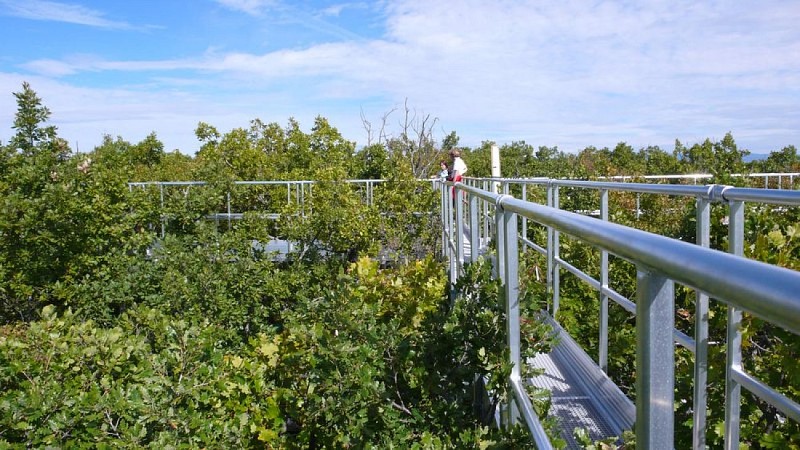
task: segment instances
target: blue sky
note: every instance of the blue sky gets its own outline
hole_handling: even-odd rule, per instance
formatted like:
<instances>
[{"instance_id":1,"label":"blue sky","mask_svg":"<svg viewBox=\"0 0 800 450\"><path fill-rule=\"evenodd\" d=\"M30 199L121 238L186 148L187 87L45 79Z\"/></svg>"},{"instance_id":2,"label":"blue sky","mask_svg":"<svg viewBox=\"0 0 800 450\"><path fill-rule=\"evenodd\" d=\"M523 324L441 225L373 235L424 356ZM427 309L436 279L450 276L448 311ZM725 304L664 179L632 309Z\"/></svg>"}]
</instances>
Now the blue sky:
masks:
<instances>
[{"instance_id":1,"label":"blue sky","mask_svg":"<svg viewBox=\"0 0 800 450\"><path fill-rule=\"evenodd\" d=\"M193 134L197 123L204 120L222 131L248 126L251 119L284 124L293 116L307 130L317 115L325 116L347 138L362 145L368 140L361 115L377 127L387 112L387 134L399 134L404 102L419 116L438 117L434 132L437 139L456 130L463 145L475 146L486 140L507 143L520 140L573 152L588 146L612 147L622 140L638 148L654 144L671 151L676 138L688 145L709 138L717 140L730 130L740 147L762 154L800 143L800 4L797 0L727 1L644 0L640 1L506 0L407 0L364 2L261 0L166 0L100 1L0 0L0 141L8 142L16 106L13 94L28 80L52 112L52 122L73 147L90 150L108 133L136 143L154 130L167 148L192 154L200 147Z\"/></svg>"}]
</instances>

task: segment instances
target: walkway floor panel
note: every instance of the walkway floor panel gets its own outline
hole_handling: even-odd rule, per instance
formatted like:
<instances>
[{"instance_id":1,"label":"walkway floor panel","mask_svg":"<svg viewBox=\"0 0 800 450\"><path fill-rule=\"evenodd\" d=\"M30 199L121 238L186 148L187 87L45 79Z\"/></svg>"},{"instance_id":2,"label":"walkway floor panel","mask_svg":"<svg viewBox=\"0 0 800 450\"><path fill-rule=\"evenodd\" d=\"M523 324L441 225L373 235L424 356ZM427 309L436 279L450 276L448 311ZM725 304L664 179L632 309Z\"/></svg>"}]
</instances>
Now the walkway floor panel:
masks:
<instances>
[{"instance_id":1,"label":"walkway floor panel","mask_svg":"<svg viewBox=\"0 0 800 450\"><path fill-rule=\"evenodd\" d=\"M559 419L562 432L562 438L568 442L568 448L581 448L575 440L573 434L575 428L584 428L593 441L615 436L619 437L624 429L631 429L635 415L635 409L632 403L591 360L575 342L556 324L547 317L558 334L559 342L549 354L540 354L528 361L532 367L542 369L544 373L529 380L533 386L551 390L551 404L550 415Z\"/></svg>"}]
</instances>

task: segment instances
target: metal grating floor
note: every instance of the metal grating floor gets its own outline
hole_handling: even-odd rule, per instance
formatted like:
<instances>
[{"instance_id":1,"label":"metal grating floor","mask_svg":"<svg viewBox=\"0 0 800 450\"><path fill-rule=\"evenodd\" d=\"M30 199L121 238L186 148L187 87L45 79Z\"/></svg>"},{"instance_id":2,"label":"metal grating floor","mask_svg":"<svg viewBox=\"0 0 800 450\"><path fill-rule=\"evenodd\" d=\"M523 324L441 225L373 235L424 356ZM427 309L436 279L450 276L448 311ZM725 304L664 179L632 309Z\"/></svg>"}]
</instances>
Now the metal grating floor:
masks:
<instances>
[{"instance_id":1,"label":"metal grating floor","mask_svg":"<svg viewBox=\"0 0 800 450\"><path fill-rule=\"evenodd\" d=\"M587 430L593 441L617 435L613 431L611 426L604 421L601 415L593 405L588 393L583 392L570 371L565 369L563 362L554 359L552 354L540 354L528 361L531 366L544 369L544 373L529 380L533 386L550 390L552 404L550 410L550 415L558 418L561 429L561 436L567 443L567 448L576 449L582 448L573 438L573 429L578 428L583 428Z\"/></svg>"}]
</instances>

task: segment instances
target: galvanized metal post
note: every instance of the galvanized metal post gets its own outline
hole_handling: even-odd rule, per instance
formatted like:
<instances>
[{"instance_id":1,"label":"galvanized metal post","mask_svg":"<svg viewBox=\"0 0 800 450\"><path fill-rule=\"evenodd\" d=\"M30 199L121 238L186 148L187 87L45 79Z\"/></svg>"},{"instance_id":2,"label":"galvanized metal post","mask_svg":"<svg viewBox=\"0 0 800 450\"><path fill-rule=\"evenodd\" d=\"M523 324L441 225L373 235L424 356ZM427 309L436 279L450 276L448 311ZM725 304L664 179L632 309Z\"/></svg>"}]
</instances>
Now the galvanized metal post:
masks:
<instances>
[{"instance_id":1,"label":"galvanized metal post","mask_svg":"<svg viewBox=\"0 0 800 450\"><path fill-rule=\"evenodd\" d=\"M741 386L733 377L733 369L741 368L741 350L742 338L740 328L742 317L742 311L732 306L728 306L727 323L727 348L725 414L725 449L730 450L737 450L739 446L739 434ZM744 217L744 201L730 201L729 206L729 252L736 255L743 256Z\"/></svg>"},{"instance_id":2,"label":"galvanized metal post","mask_svg":"<svg viewBox=\"0 0 800 450\"><path fill-rule=\"evenodd\" d=\"M695 353L694 376L693 415L693 449L702 450L706 448L706 440L705 436L706 428L707 392L708 366L708 346L709 296L697 290L696 294L695 317ZM710 200L698 196L696 203L696 244L708 248L710 244Z\"/></svg>"},{"instance_id":3,"label":"galvanized metal post","mask_svg":"<svg viewBox=\"0 0 800 450\"><path fill-rule=\"evenodd\" d=\"M304 183L300 183L300 212L304 218L306 215L306 184Z\"/></svg>"},{"instance_id":4,"label":"galvanized metal post","mask_svg":"<svg viewBox=\"0 0 800 450\"><path fill-rule=\"evenodd\" d=\"M231 228L231 200L230 193L228 190L227 195L227 202L226 200L227 205L227 209L228 229L230 232Z\"/></svg>"},{"instance_id":5,"label":"galvanized metal post","mask_svg":"<svg viewBox=\"0 0 800 450\"><path fill-rule=\"evenodd\" d=\"M554 240L553 235L554 231L551 226L547 226L547 243L546 256L547 262L546 279L548 298L548 312L555 318L555 314L554 307L551 307L551 301L553 297L554 288L553 287L553 278L554 256L553 250L554 244ZM551 181L548 181L546 190L547 200L547 206L553 207L553 185Z\"/></svg>"},{"instance_id":6,"label":"galvanized metal post","mask_svg":"<svg viewBox=\"0 0 800 450\"><path fill-rule=\"evenodd\" d=\"M505 263L506 241L506 237L503 231L503 223L504 221L501 207L498 202L495 206L495 233L497 253L497 270L496 274L498 279L503 280L505 279Z\"/></svg>"},{"instance_id":7,"label":"galvanized metal post","mask_svg":"<svg viewBox=\"0 0 800 450\"><path fill-rule=\"evenodd\" d=\"M166 217L164 213L164 190L163 185L159 181L160 195L160 205L161 227L161 237L164 238L165 236L165 225Z\"/></svg>"},{"instance_id":8,"label":"galvanized metal post","mask_svg":"<svg viewBox=\"0 0 800 450\"><path fill-rule=\"evenodd\" d=\"M522 236L526 239L528 239L527 230L527 217L523 216L522 217ZM527 201L527 183L523 183L522 186L522 199L523 201Z\"/></svg>"},{"instance_id":9,"label":"galvanized metal post","mask_svg":"<svg viewBox=\"0 0 800 450\"><path fill-rule=\"evenodd\" d=\"M454 197L456 217L455 224L456 241L457 245L456 251L457 255L457 264L459 275L462 273L465 259L464 218L464 204L461 197L463 192L454 187Z\"/></svg>"},{"instance_id":10,"label":"galvanized metal post","mask_svg":"<svg viewBox=\"0 0 800 450\"><path fill-rule=\"evenodd\" d=\"M470 230L470 262L477 262L478 260L480 250L481 242L478 217L478 198L476 195L470 194L469 198L470 224L469 226Z\"/></svg>"},{"instance_id":11,"label":"galvanized metal post","mask_svg":"<svg viewBox=\"0 0 800 450\"><path fill-rule=\"evenodd\" d=\"M637 267L636 331L637 335L636 374L636 415L635 430L637 448L647 449L656 448L673 449L674 427L674 342L673 338L674 318L674 283L662 275L650 272L647 268Z\"/></svg>"},{"instance_id":12,"label":"galvanized metal post","mask_svg":"<svg viewBox=\"0 0 800 450\"><path fill-rule=\"evenodd\" d=\"M636 212L635 216L637 220L640 219L641 212L640 205L640 193L637 193L636 196Z\"/></svg>"},{"instance_id":13,"label":"galvanized metal post","mask_svg":"<svg viewBox=\"0 0 800 450\"><path fill-rule=\"evenodd\" d=\"M560 258L560 231L553 229L552 251L553 263L551 267L552 272L553 294L553 317L555 320L559 309L560 299L560 267L557 263L557 259ZM553 185L553 191L552 204L553 208L558 209L560 208L559 201L559 189L558 185Z\"/></svg>"},{"instance_id":14,"label":"galvanized metal post","mask_svg":"<svg viewBox=\"0 0 800 450\"><path fill-rule=\"evenodd\" d=\"M518 264L517 214L503 210L501 205L498 205L498 214L502 211L503 221L503 228L502 233L505 238L504 252L505 264L504 290L505 296L505 304L507 319L507 339L512 367L511 374L511 380L521 380L520 364L521 360L520 343L519 279ZM519 409L513 396L509 396L508 419L508 424L512 426L518 422L520 416Z\"/></svg>"},{"instance_id":15,"label":"galvanized metal post","mask_svg":"<svg viewBox=\"0 0 800 450\"><path fill-rule=\"evenodd\" d=\"M442 253L442 257L443 259L447 257L447 225L446 212L447 186L443 183L439 183L440 197L440 219L441 223Z\"/></svg>"},{"instance_id":16,"label":"galvanized metal post","mask_svg":"<svg viewBox=\"0 0 800 450\"><path fill-rule=\"evenodd\" d=\"M604 290L608 288L609 280L609 265L608 252L601 249L600 254L601 259L600 276L600 282L601 286L600 295L600 316L599 347L598 364L602 371L607 373L608 369L608 311L609 301L608 296ZM600 192L600 219L603 221L608 221L608 190L602 189Z\"/></svg>"},{"instance_id":17,"label":"galvanized metal post","mask_svg":"<svg viewBox=\"0 0 800 450\"><path fill-rule=\"evenodd\" d=\"M453 297L455 293L453 289L456 283L458 276L457 256L451 245L453 242L454 225L453 208L451 192L451 188L448 187L447 191L446 200L447 219L448 223L447 230L448 237L447 238L448 242L447 243L449 263L450 272L451 298Z\"/></svg>"},{"instance_id":18,"label":"galvanized metal post","mask_svg":"<svg viewBox=\"0 0 800 450\"><path fill-rule=\"evenodd\" d=\"M482 200L482 221L484 230L483 231L483 236L488 240L490 236L489 213L489 208L487 200ZM482 186L483 190L488 191L489 183L485 179Z\"/></svg>"}]
</instances>

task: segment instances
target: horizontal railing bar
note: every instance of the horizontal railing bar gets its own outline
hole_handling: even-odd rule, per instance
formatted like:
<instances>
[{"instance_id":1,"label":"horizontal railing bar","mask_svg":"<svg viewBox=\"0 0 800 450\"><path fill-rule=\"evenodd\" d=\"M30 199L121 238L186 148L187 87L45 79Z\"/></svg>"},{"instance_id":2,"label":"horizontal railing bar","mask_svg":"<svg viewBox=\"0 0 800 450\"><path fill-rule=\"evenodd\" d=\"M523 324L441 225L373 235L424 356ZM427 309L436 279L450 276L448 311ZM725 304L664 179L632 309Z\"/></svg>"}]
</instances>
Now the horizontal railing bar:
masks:
<instances>
[{"instance_id":1,"label":"horizontal railing bar","mask_svg":"<svg viewBox=\"0 0 800 450\"><path fill-rule=\"evenodd\" d=\"M557 229L628 260L656 270L677 282L692 287L726 303L748 311L800 335L800 273L790 270L743 258L609 222L602 221L577 214L519 200L506 195L498 201L503 208Z\"/></svg>"},{"instance_id":2,"label":"horizontal railing bar","mask_svg":"<svg viewBox=\"0 0 800 450\"><path fill-rule=\"evenodd\" d=\"M521 241L527 246L531 248L539 253L543 255L546 255L546 249L523 237L519 236L520 241Z\"/></svg>"},{"instance_id":3,"label":"horizontal railing bar","mask_svg":"<svg viewBox=\"0 0 800 450\"><path fill-rule=\"evenodd\" d=\"M468 192L486 201L492 202L493 204L497 204L497 199L503 195L501 194L496 194L492 192L486 191L475 187L460 183L447 182L446 184L449 186L457 186L460 190Z\"/></svg>"},{"instance_id":4,"label":"horizontal railing bar","mask_svg":"<svg viewBox=\"0 0 800 450\"><path fill-rule=\"evenodd\" d=\"M799 172L789 172L785 173L777 172L769 172L767 173L752 173L744 175L740 174L734 174L731 176L738 177L744 176L747 177L766 177L788 176L792 177L795 176L799 176L800 174Z\"/></svg>"},{"instance_id":5,"label":"horizontal railing bar","mask_svg":"<svg viewBox=\"0 0 800 450\"><path fill-rule=\"evenodd\" d=\"M744 387L760 398L778 409L794 420L800 422L800 405L747 373L740 367L731 367L733 379L740 383Z\"/></svg>"},{"instance_id":6,"label":"horizontal railing bar","mask_svg":"<svg viewBox=\"0 0 800 450\"><path fill-rule=\"evenodd\" d=\"M245 213L218 213L214 214L206 215L205 218L209 220L223 219L240 220L244 218ZM275 220L279 219L282 215L279 213L249 213L254 216L260 218Z\"/></svg>"},{"instance_id":7,"label":"horizontal railing bar","mask_svg":"<svg viewBox=\"0 0 800 450\"><path fill-rule=\"evenodd\" d=\"M294 185L305 184L316 184L320 181L312 180L236 180L231 183L237 185L283 185L290 184ZM206 181L158 181L136 182L128 182L128 185L135 186L157 185L170 186L205 185L210 183ZM386 179L348 179L346 180L340 180L336 181L353 184L380 184L390 181ZM438 180L422 179L416 179L412 181L426 183Z\"/></svg>"},{"instance_id":8,"label":"horizontal railing bar","mask_svg":"<svg viewBox=\"0 0 800 450\"><path fill-rule=\"evenodd\" d=\"M599 291L601 289L601 285L599 281L593 278L589 275L577 268L563 259L559 257L554 257L554 263L563 267L583 281L585 282L595 289Z\"/></svg>"},{"instance_id":9,"label":"horizontal railing bar","mask_svg":"<svg viewBox=\"0 0 800 450\"><path fill-rule=\"evenodd\" d=\"M555 263L560 265L595 289L599 291L618 304L634 316L636 315L636 308L634 303L617 292L607 287L602 287L599 281L593 278L584 272L565 261L561 258L555 258ZM689 349L694 353L695 351L695 341L690 337L681 331L673 328L673 334L675 342Z\"/></svg>"},{"instance_id":10,"label":"horizontal railing bar","mask_svg":"<svg viewBox=\"0 0 800 450\"><path fill-rule=\"evenodd\" d=\"M527 393L522 383L522 380L518 378L511 378L510 382L514 399L526 424L528 429L531 433L532 438L538 450L544 450L553 448L546 433L533 408Z\"/></svg>"},{"instance_id":11,"label":"horizontal railing bar","mask_svg":"<svg viewBox=\"0 0 800 450\"><path fill-rule=\"evenodd\" d=\"M636 308L633 302L616 291L608 287L602 287L600 290L601 293L606 295L610 299L616 303L630 313L635 316L636 312Z\"/></svg>"},{"instance_id":12,"label":"horizontal railing bar","mask_svg":"<svg viewBox=\"0 0 800 450\"><path fill-rule=\"evenodd\" d=\"M595 189L600 189L638 193L647 193L667 195L686 196L709 196L709 186L681 185L666 185L639 183L606 182L571 180L553 180L552 183L562 187L575 187Z\"/></svg>"},{"instance_id":13,"label":"horizontal railing bar","mask_svg":"<svg viewBox=\"0 0 800 450\"><path fill-rule=\"evenodd\" d=\"M784 189L758 189L730 187L723 190L722 196L729 201L747 201L772 204L776 204L796 206L800 204L800 191Z\"/></svg>"},{"instance_id":14,"label":"horizontal railing bar","mask_svg":"<svg viewBox=\"0 0 800 450\"><path fill-rule=\"evenodd\" d=\"M696 354L696 341L692 338L686 334L677 329L673 329L673 337L674 341L690 351L691 353Z\"/></svg>"},{"instance_id":15,"label":"horizontal railing bar","mask_svg":"<svg viewBox=\"0 0 800 450\"><path fill-rule=\"evenodd\" d=\"M800 191L785 189L744 188L721 185L705 185L701 186L689 185L665 185L642 183L631 183L575 180L537 179L491 179L497 181L519 184L550 184L565 187L585 188L598 190L602 189L623 192L697 197L709 199L713 201L753 201L762 203L786 205L800 205ZM719 196L714 193L719 191L723 194ZM787 175L800 175L800 174L783 174Z\"/></svg>"}]
</instances>

